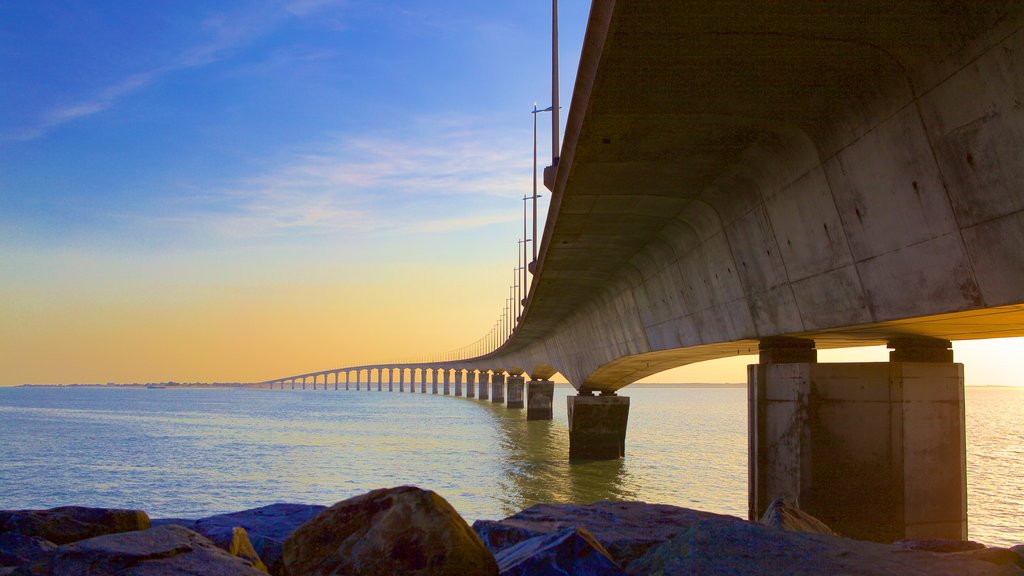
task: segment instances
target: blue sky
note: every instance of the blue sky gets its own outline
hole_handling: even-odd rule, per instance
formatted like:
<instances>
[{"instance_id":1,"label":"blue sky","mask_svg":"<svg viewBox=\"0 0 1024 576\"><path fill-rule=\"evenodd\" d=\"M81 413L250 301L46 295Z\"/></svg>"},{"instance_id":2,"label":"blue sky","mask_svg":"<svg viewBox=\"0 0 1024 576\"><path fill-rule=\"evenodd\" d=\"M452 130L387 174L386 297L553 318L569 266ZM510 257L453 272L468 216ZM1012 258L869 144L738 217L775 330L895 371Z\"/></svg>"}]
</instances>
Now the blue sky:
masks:
<instances>
[{"instance_id":1,"label":"blue sky","mask_svg":"<svg viewBox=\"0 0 1024 576\"><path fill-rule=\"evenodd\" d=\"M507 293L521 230L522 197L530 192L533 103L550 104L550 3L538 2L267 0L207 3L18 1L0 3L0 325L1 384L118 379L255 379L360 361L440 351L470 343L490 329ZM561 16L561 90L567 107L590 3L562 1ZM308 334L311 342L287 349L270 334ZM550 156L549 120L543 118L539 140L542 159ZM342 327L359 341L331 332ZM253 363L253 356L279 360Z\"/></svg>"}]
</instances>

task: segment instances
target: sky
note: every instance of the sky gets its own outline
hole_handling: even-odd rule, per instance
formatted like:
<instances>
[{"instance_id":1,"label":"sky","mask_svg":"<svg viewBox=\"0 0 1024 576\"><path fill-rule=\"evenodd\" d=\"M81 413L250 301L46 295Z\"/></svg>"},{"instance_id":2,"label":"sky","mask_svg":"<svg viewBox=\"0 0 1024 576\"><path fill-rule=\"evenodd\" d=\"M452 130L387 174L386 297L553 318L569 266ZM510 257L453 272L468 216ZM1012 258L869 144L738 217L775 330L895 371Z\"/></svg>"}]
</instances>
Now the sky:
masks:
<instances>
[{"instance_id":1,"label":"sky","mask_svg":"<svg viewBox=\"0 0 1024 576\"><path fill-rule=\"evenodd\" d=\"M255 381L358 363L392 361L455 349L487 334L499 314L514 274L524 197L532 189L532 107L550 105L550 4L546 2L484 2L464 0L239 0L203 3L10 0L0 3L0 384L180 381ZM560 3L561 88L563 109L568 107L590 2L565 0ZM659 375L660 380L743 381L745 359L726 360ZM1022 365L978 378L988 384L1012 384ZM550 156L549 121L543 115L538 146L541 167ZM1006 350L1024 350L1017 340Z\"/></svg>"}]
</instances>

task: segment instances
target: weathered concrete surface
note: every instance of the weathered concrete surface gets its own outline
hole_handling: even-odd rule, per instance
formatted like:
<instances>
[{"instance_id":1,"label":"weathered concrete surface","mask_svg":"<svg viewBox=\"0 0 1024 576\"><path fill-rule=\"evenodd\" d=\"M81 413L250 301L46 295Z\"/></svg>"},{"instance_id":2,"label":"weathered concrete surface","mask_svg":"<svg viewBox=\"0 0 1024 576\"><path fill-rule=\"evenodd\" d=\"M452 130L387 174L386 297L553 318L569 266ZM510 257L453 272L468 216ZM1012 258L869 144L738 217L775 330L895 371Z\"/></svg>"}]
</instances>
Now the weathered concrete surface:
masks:
<instances>
[{"instance_id":1,"label":"weathered concrete surface","mask_svg":"<svg viewBox=\"0 0 1024 576\"><path fill-rule=\"evenodd\" d=\"M579 395L567 397L570 459L613 459L625 456L625 440L629 407L629 398L620 396L589 396Z\"/></svg>"},{"instance_id":2,"label":"weathered concrete surface","mask_svg":"<svg viewBox=\"0 0 1024 576\"><path fill-rule=\"evenodd\" d=\"M507 400L506 406L510 409L520 409L524 407L524 377L520 375L510 375L507 380Z\"/></svg>"},{"instance_id":3,"label":"weathered concrete surface","mask_svg":"<svg viewBox=\"0 0 1024 576\"><path fill-rule=\"evenodd\" d=\"M492 377L491 390L491 403L504 403L505 374L501 373L494 373Z\"/></svg>"},{"instance_id":4,"label":"weathered concrete surface","mask_svg":"<svg viewBox=\"0 0 1024 576\"><path fill-rule=\"evenodd\" d=\"M690 3L599 0L593 3L539 262L524 319L511 341L485 361L506 369L521 368L537 378L559 371L578 387L612 391L646 375L691 362L755 351L758 338L804 334L823 348L882 343L900 333L958 339L1024 335L1024 153L1024 32L1020 1L895 3L885 0L805 4L798 11L785 2L725 1L696 11Z\"/></svg>"},{"instance_id":5,"label":"weathered concrete surface","mask_svg":"<svg viewBox=\"0 0 1024 576\"><path fill-rule=\"evenodd\" d=\"M527 383L527 420L551 420L553 417L553 405L554 383L548 380L532 380Z\"/></svg>"},{"instance_id":6,"label":"weathered concrete surface","mask_svg":"<svg viewBox=\"0 0 1024 576\"><path fill-rule=\"evenodd\" d=\"M966 539L967 527L963 365L937 362L886 362L880 363L796 363L751 365L749 369L750 519L759 518L773 499L783 497L844 536L887 543L906 538Z\"/></svg>"}]
</instances>

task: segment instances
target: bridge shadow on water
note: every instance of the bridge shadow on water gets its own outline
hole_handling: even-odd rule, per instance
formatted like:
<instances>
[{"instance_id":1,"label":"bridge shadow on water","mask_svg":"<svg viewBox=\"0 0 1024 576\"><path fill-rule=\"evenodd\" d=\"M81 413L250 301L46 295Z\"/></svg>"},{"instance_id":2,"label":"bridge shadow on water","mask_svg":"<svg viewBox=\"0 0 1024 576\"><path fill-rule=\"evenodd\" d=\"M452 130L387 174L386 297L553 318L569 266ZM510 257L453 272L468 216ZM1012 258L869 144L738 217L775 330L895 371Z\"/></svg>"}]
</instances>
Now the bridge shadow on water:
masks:
<instances>
[{"instance_id":1,"label":"bridge shadow on water","mask_svg":"<svg viewBox=\"0 0 1024 576\"><path fill-rule=\"evenodd\" d=\"M569 462L568 431L564 423L557 421L526 421L526 410L507 410L504 405L479 402L480 406L486 410L493 419L497 443L496 448L503 476L496 481L499 491L498 498L505 513L511 514L538 503L564 503L585 504L603 500L636 500L638 495L624 486L631 485L625 460L587 461Z\"/></svg>"}]
</instances>

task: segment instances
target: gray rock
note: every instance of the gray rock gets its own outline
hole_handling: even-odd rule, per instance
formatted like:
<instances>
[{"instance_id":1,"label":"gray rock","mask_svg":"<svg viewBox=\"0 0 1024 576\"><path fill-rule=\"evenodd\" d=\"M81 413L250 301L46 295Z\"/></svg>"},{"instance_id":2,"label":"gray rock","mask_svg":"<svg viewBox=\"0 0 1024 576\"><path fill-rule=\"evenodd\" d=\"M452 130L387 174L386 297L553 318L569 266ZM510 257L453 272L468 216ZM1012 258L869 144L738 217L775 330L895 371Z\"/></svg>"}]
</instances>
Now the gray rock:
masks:
<instances>
[{"instance_id":1,"label":"gray rock","mask_svg":"<svg viewBox=\"0 0 1024 576\"><path fill-rule=\"evenodd\" d=\"M760 520L761 524L789 531L832 535L836 535L827 525L808 513L788 503L782 498L777 498L771 502Z\"/></svg>"},{"instance_id":2,"label":"gray rock","mask_svg":"<svg viewBox=\"0 0 1024 576\"><path fill-rule=\"evenodd\" d=\"M585 529L571 527L549 535L541 535L521 542L504 550L496 556L499 568L500 576L565 576L576 575L599 576L624 576L625 572L612 559L610 555Z\"/></svg>"},{"instance_id":3,"label":"gray rock","mask_svg":"<svg viewBox=\"0 0 1024 576\"><path fill-rule=\"evenodd\" d=\"M11 533L2 533L0 537L0 567L13 567L46 557L58 547L51 542L38 537Z\"/></svg>"},{"instance_id":4,"label":"gray rock","mask_svg":"<svg viewBox=\"0 0 1024 576\"><path fill-rule=\"evenodd\" d=\"M216 542L224 540L222 536L236 527L244 528L253 548L272 574L281 573L280 560L284 542L293 531L325 510L326 506L301 504L278 503L271 505L198 519L159 519L152 522L154 526L173 524L181 525L197 532Z\"/></svg>"},{"instance_id":5,"label":"gray rock","mask_svg":"<svg viewBox=\"0 0 1024 576\"><path fill-rule=\"evenodd\" d=\"M47 559L17 568L12 574L19 576L107 576L111 575L124 576L261 576L265 575L243 559L230 555L202 536L188 529L173 524L145 530L106 535L60 546Z\"/></svg>"},{"instance_id":6,"label":"gray rock","mask_svg":"<svg viewBox=\"0 0 1024 576\"><path fill-rule=\"evenodd\" d=\"M909 550L892 546L825 535L785 531L755 523L733 520L711 519L699 522L663 545L652 549L640 559L627 566L627 572L634 575L667 576L698 574L705 576L759 576L774 575L813 576L824 574L852 574L870 576L1017 576L1023 573L1015 566L1005 565L1001 566L971 558L961 558L954 554L941 554Z\"/></svg>"},{"instance_id":7,"label":"gray rock","mask_svg":"<svg viewBox=\"0 0 1024 576\"><path fill-rule=\"evenodd\" d=\"M215 528L202 534L216 545L231 554L249 561L254 567L263 572L269 571L259 555L255 550L244 528L235 526L231 528Z\"/></svg>"},{"instance_id":8,"label":"gray rock","mask_svg":"<svg viewBox=\"0 0 1024 576\"><path fill-rule=\"evenodd\" d=\"M0 533L11 533L42 538L59 545L107 534L140 530L144 530L150 527L150 519L144 511L138 510L96 508L70 506L41 510L20 510L0 512Z\"/></svg>"},{"instance_id":9,"label":"gray rock","mask_svg":"<svg viewBox=\"0 0 1024 576\"><path fill-rule=\"evenodd\" d=\"M667 505L638 502L613 502L605 501L587 505L557 504L538 504L505 519L497 521L480 520L474 523L473 528L492 552L496 555L506 548L538 535L555 533L567 528L578 526L584 528L602 544L616 562L624 566L643 555L651 547L666 541L703 519L716 518L739 520L738 518Z\"/></svg>"},{"instance_id":10,"label":"gray rock","mask_svg":"<svg viewBox=\"0 0 1024 576\"><path fill-rule=\"evenodd\" d=\"M285 542L283 556L284 574L292 576L349 575L383 576L393 574L431 576L497 576L497 565L494 558L477 536L448 502L434 492L409 486L377 490L335 504L295 531Z\"/></svg>"},{"instance_id":11,"label":"gray rock","mask_svg":"<svg viewBox=\"0 0 1024 576\"><path fill-rule=\"evenodd\" d=\"M893 543L894 546L905 549L941 553L950 553L984 549L984 545L977 542L971 541L936 539L903 539Z\"/></svg>"}]
</instances>

